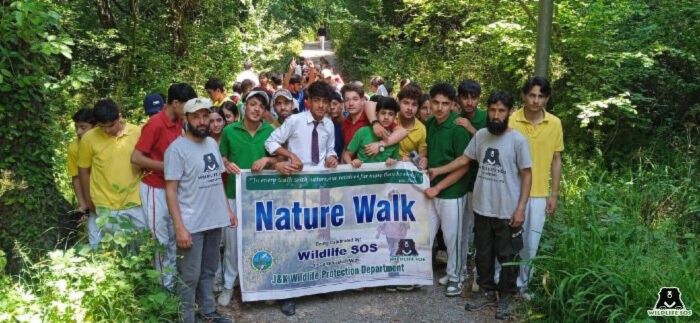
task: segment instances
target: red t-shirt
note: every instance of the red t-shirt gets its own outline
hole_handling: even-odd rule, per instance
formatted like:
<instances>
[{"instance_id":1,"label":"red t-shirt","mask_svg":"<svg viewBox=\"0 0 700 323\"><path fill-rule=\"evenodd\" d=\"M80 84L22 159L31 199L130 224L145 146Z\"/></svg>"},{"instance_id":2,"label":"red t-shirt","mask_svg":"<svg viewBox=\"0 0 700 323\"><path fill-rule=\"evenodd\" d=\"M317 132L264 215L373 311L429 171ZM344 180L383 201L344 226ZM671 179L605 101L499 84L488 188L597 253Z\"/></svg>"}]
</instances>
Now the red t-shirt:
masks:
<instances>
[{"instance_id":1,"label":"red t-shirt","mask_svg":"<svg viewBox=\"0 0 700 323\"><path fill-rule=\"evenodd\" d=\"M176 120L175 122L171 122L163 110L150 118L142 128L140 137L135 148L140 151L146 156L157 161L163 161L165 152L168 147L182 132L182 124L181 120ZM144 176L142 181L149 186L160 188L165 188L165 183L163 171L148 170L144 170Z\"/></svg>"},{"instance_id":2,"label":"red t-shirt","mask_svg":"<svg viewBox=\"0 0 700 323\"><path fill-rule=\"evenodd\" d=\"M343 140L345 146L347 147L352 139L355 133L361 128L369 124L369 122L363 110L360 114L360 116L357 122L353 123L351 117L349 116L343 120L342 126Z\"/></svg>"}]
</instances>

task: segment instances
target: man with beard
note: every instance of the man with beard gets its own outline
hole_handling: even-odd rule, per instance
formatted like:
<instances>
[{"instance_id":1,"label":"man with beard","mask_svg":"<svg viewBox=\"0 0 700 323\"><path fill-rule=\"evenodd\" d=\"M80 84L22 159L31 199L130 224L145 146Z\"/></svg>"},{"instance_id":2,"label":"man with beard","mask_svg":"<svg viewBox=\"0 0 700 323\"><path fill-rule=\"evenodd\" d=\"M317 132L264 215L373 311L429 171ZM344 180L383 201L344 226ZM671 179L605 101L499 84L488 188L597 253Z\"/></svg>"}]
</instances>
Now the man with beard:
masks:
<instances>
[{"instance_id":1,"label":"man with beard","mask_svg":"<svg viewBox=\"0 0 700 323\"><path fill-rule=\"evenodd\" d=\"M165 181L163 173L163 163L165 151L172 142L182 134L182 120L185 102L196 97L195 90L187 83L175 83L170 86L168 92L168 101L162 110L149 119L142 128L141 135L131 156L131 163L146 171L140 183L140 196L147 224L153 236L166 250L165 255L158 253L155 258L155 267L161 275L161 282L168 290L172 290L174 282L173 278L175 269L176 254L175 237L171 218L168 212L165 193Z\"/></svg>"},{"instance_id":2,"label":"man with beard","mask_svg":"<svg viewBox=\"0 0 700 323\"><path fill-rule=\"evenodd\" d=\"M523 260L527 261L535 257L544 226L546 215L552 216L557 208L557 200L562 168L561 153L564 149L562 125L560 119L544 110L551 95L551 88L549 82L543 77L531 77L524 85L522 91L522 99L524 103L524 107L515 111L510 118L510 126L527 138L532 156L532 188L525 212L525 221L523 225L523 235L524 247L520 254ZM520 269L517 283L522 295L527 299L531 297L527 288L528 282L532 275L531 267L526 262ZM549 186L551 176L551 192Z\"/></svg>"},{"instance_id":3,"label":"man with beard","mask_svg":"<svg viewBox=\"0 0 700 323\"><path fill-rule=\"evenodd\" d=\"M220 174L225 171L216 141L208 135L211 101L203 97L188 100L184 107L185 117L185 135L177 138L168 148L165 153L164 170L167 203L174 225L178 255L177 266L180 282L178 292L182 302L181 317L184 322L195 322L194 302L198 300L200 317L203 321L218 322L231 322L216 312L216 305L213 289L214 274L219 264L219 245L221 241L221 227L237 226L237 219L228 204Z\"/></svg>"},{"instance_id":4,"label":"man with beard","mask_svg":"<svg viewBox=\"0 0 700 323\"><path fill-rule=\"evenodd\" d=\"M226 194L230 208L235 210L236 206L235 200L236 196L236 175L240 173L240 169L249 169L256 172L268 167L274 163L274 159L266 156L265 142L274 129L274 127L262 119L266 109L267 93L252 91L245 100L245 113L244 118L226 127L223 131L220 147L224 165L229 174L226 183ZM223 272L224 288L218 299L218 303L223 306L227 306L233 294L234 283L238 275L237 234L236 228L229 227L224 229L224 249Z\"/></svg>"},{"instance_id":5,"label":"man with beard","mask_svg":"<svg viewBox=\"0 0 700 323\"><path fill-rule=\"evenodd\" d=\"M272 96L272 104L277 117L278 126L284 122L284 120L294 113L295 108L295 104L292 95L289 90L284 89L280 89L275 92Z\"/></svg>"},{"instance_id":6,"label":"man with beard","mask_svg":"<svg viewBox=\"0 0 700 323\"><path fill-rule=\"evenodd\" d=\"M508 319L511 310L512 294L517 292L516 282L519 266L515 265L502 265L497 286L494 281L495 259L504 264L518 261L518 254L523 245L521 226L524 220L525 207L529 196L531 183L531 164L530 153L527 141L518 131L508 128L508 118L513 106L513 98L508 92L495 92L488 98L488 120L486 129L479 130L469 144L463 155L447 165L429 170L430 178L459 169L467 169L472 160L481 161L474 189L475 241L476 252L477 282L482 291L466 304L465 310L474 311L496 302L496 291L499 292L496 319ZM493 161L486 164L486 160Z\"/></svg>"},{"instance_id":7,"label":"man with beard","mask_svg":"<svg viewBox=\"0 0 700 323\"><path fill-rule=\"evenodd\" d=\"M433 209L431 216L431 242L435 239L439 227L441 228L448 255L447 260L446 277L440 278L437 282L447 284L445 296L456 296L461 294L463 281L461 247L462 231L461 233L466 190L466 176L467 168L456 168L431 179L430 183L431 187L425 190L426 197L432 199ZM459 126L455 122L458 116L452 109L456 104L456 91L452 85L445 83L437 83L430 89L432 116L426 123L427 135L427 149L428 167L434 168L446 165L461 156L469 141L469 134L463 127Z\"/></svg>"}]
</instances>

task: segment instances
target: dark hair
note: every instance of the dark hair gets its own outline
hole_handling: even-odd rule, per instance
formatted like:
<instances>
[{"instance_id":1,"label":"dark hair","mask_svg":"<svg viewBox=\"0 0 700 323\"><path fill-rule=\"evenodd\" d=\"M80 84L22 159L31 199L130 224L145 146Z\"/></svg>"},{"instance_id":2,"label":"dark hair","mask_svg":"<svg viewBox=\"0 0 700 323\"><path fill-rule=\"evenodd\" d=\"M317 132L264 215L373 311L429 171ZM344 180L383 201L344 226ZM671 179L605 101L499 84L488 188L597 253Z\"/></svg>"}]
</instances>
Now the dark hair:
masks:
<instances>
[{"instance_id":1,"label":"dark hair","mask_svg":"<svg viewBox=\"0 0 700 323\"><path fill-rule=\"evenodd\" d=\"M119 119L120 115L120 108L117 103L107 97L106 99L102 99L96 102L94 106L93 112L96 123L106 123L115 121Z\"/></svg>"},{"instance_id":2,"label":"dark hair","mask_svg":"<svg viewBox=\"0 0 700 323\"><path fill-rule=\"evenodd\" d=\"M236 105L231 101L224 101L220 106L219 108L222 110L225 109L230 111L236 118L237 120L239 117L239 111Z\"/></svg>"},{"instance_id":3,"label":"dark hair","mask_svg":"<svg viewBox=\"0 0 700 323\"><path fill-rule=\"evenodd\" d=\"M282 77L280 73L272 73L270 77L271 82L275 84L275 86L278 86L282 84Z\"/></svg>"},{"instance_id":4,"label":"dark hair","mask_svg":"<svg viewBox=\"0 0 700 323\"><path fill-rule=\"evenodd\" d=\"M335 90L331 85L325 82L321 81L316 81L309 85L307 90L307 94L309 99L317 98L327 98L330 102L333 98Z\"/></svg>"},{"instance_id":5,"label":"dark hair","mask_svg":"<svg viewBox=\"0 0 700 323\"><path fill-rule=\"evenodd\" d=\"M430 97L433 98L437 95L441 94L447 97L449 100L454 101L456 100L456 90L451 84L443 82L442 82L434 84L430 90Z\"/></svg>"},{"instance_id":6,"label":"dark hair","mask_svg":"<svg viewBox=\"0 0 700 323\"><path fill-rule=\"evenodd\" d=\"M355 82L351 82L349 83L344 85L341 89L341 93L343 97L345 97L347 92L357 92L360 97L364 97L365 93L363 87L360 85L359 87Z\"/></svg>"},{"instance_id":7,"label":"dark hair","mask_svg":"<svg viewBox=\"0 0 700 323\"><path fill-rule=\"evenodd\" d=\"M232 88L233 92L235 92L241 94L241 82L234 82Z\"/></svg>"},{"instance_id":8,"label":"dark hair","mask_svg":"<svg viewBox=\"0 0 700 323\"><path fill-rule=\"evenodd\" d=\"M289 84L297 84L302 82L302 78L301 75L295 74L293 75L292 75L290 79Z\"/></svg>"},{"instance_id":9,"label":"dark hair","mask_svg":"<svg viewBox=\"0 0 700 323\"><path fill-rule=\"evenodd\" d=\"M189 100L197 97L196 93L192 86L186 83L175 83L171 84L168 90L168 104L172 104L174 100L184 103Z\"/></svg>"},{"instance_id":10,"label":"dark hair","mask_svg":"<svg viewBox=\"0 0 700 323\"><path fill-rule=\"evenodd\" d=\"M377 86L381 85L385 83L384 79L380 76L375 76L371 78L370 83L372 85Z\"/></svg>"},{"instance_id":11,"label":"dark hair","mask_svg":"<svg viewBox=\"0 0 700 323\"><path fill-rule=\"evenodd\" d=\"M381 95L375 94L371 96L370 95L369 101L374 102L378 102L380 97L382 97Z\"/></svg>"},{"instance_id":12,"label":"dark hair","mask_svg":"<svg viewBox=\"0 0 700 323\"><path fill-rule=\"evenodd\" d=\"M336 92L334 91L332 100L331 101L335 100L341 102L341 103L343 102L343 98L341 94L338 92Z\"/></svg>"},{"instance_id":13,"label":"dark hair","mask_svg":"<svg viewBox=\"0 0 700 323\"><path fill-rule=\"evenodd\" d=\"M514 101L513 97L509 92L505 91L497 91L492 93L489 97L487 101L487 106L489 106L497 103L500 102L510 110L512 110L512 109L514 105Z\"/></svg>"},{"instance_id":14,"label":"dark hair","mask_svg":"<svg viewBox=\"0 0 700 323\"><path fill-rule=\"evenodd\" d=\"M223 81L217 78L211 78L205 83L204 88L207 90L220 90L225 91L225 85Z\"/></svg>"},{"instance_id":15,"label":"dark hair","mask_svg":"<svg viewBox=\"0 0 700 323\"><path fill-rule=\"evenodd\" d=\"M257 91L262 92L262 93L257 93L250 98L254 98L258 98L265 109L269 111L271 107L270 108L270 103L267 101L271 98L268 96L266 97L263 93L267 93L265 88L259 86L252 89L251 92L253 91ZM244 103L249 99L249 98L245 98Z\"/></svg>"},{"instance_id":16,"label":"dark hair","mask_svg":"<svg viewBox=\"0 0 700 323\"><path fill-rule=\"evenodd\" d=\"M426 102L430 100L430 95L428 93L424 93L420 98L419 103L419 110L425 103Z\"/></svg>"},{"instance_id":17,"label":"dark hair","mask_svg":"<svg viewBox=\"0 0 700 323\"><path fill-rule=\"evenodd\" d=\"M246 79L241 82L241 92L238 92L243 95L245 93L249 92L253 88L255 84L252 80L248 79Z\"/></svg>"},{"instance_id":18,"label":"dark hair","mask_svg":"<svg viewBox=\"0 0 700 323\"><path fill-rule=\"evenodd\" d=\"M402 88L409 84L410 84L414 83L410 80L412 79L405 78L400 80L400 88Z\"/></svg>"},{"instance_id":19,"label":"dark hair","mask_svg":"<svg viewBox=\"0 0 700 323\"><path fill-rule=\"evenodd\" d=\"M225 116L221 107L212 106L210 109L210 113L216 113L220 115L224 121L225 126L227 124Z\"/></svg>"},{"instance_id":20,"label":"dark hair","mask_svg":"<svg viewBox=\"0 0 700 323\"><path fill-rule=\"evenodd\" d=\"M522 94L526 94L530 92L534 86L540 86L541 93L548 97L551 95L551 87L549 82L546 78L539 76L530 77L525 83L522 89Z\"/></svg>"},{"instance_id":21,"label":"dark hair","mask_svg":"<svg viewBox=\"0 0 700 323\"><path fill-rule=\"evenodd\" d=\"M93 125L96 123L95 117L94 116L93 109L85 107L84 107L75 112L72 117L72 120L77 123L78 122L82 122L89 123Z\"/></svg>"},{"instance_id":22,"label":"dark hair","mask_svg":"<svg viewBox=\"0 0 700 323\"><path fill-rule=\"evenodd\" d=\"M396 113L400 110L399 104L395 99L391 97L379 96L377 101L376 110L377 114L378 114L380 110L390 110Z\"/></svg>"},{"instance_id":23,"label":"dark hair","mask_svg":"<svg viewBox=\"0 0 700 323\"><path fill-rule=\"evenodd\" d=\"M461 96L472 96L477 97L481 95L481 87L479 83L473 80L469 79L470 80L465 80L460 83L458 87L458 95Z\"/></svg>"},{"instance_id":24,"label":"dark hair","mask_svg":"<svg viewBox=\"0 0 700 323\"><path fill-rule=\"evenodd\" d=\"M417 103L420 102L422 94L422 90L421 89L418 85L413 83L410 83L402 87L398 94L398 100L400 101L404 99L404 98L409 99L415 100Z\"/></svg>"},{"instance_id":25,"label":"dark hair","mask_svg":"<svg viewBox=\"0 0 700 323\"><path fill-rule=\"evenodd\" d=\"M265 78L270 79L270 76L268 72L261 72L260 74L259 72L258 78L259 80Z\"/></svg>"}]
</instances>

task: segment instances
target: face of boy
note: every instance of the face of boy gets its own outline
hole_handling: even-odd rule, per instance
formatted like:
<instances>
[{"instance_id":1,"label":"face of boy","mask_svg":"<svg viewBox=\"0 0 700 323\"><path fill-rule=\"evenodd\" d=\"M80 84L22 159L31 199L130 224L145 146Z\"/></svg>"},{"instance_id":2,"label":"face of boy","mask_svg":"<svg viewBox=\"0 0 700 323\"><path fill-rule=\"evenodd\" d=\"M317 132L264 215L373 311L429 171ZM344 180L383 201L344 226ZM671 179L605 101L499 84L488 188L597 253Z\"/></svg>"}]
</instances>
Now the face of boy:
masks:
<instances>
[{"instance_id":1,"label":"face of boy","mask_svg":"<svg viewBox=\"0 0 700 323\"><path fill-rule=\"evenodd\" d=\"M277 97L274 103L275 110L280 117L285 118L286 118L292 114L293 106L293 102L284 97L280 96L281 97Z\"/></svg>"},{"instance_id":2,"label":"face of boy","mask_svg":"<svg viewBox=\"0 0 700 323\"><path fill-rule=\"evenodd\" d=\"M402 118L408 120L410 120L414 118L418 110L418 103L416 100L408 98L404 98L399 101L400 109L400 113Z\"/></svg>"},{"instance_id":3,"label":"face of boy","mask_svg":"<svg viewBox=\"0 0 700 323\"><path fill-rule=\"evenodd\" d=\"M541 91L540 85L534 85L529 92L523 95L523 101L525 104L525 108L531 112L540 112L546 105L548 101L549 97L544 95Z\"/></svg>"},{"instance_id":4,"label":"face of boy","mask_svg":"<svg viewBox=\"0 0 700 323\"><path fill-rule=\"evenodd\" d=\"M206 89L206 91L209 97L212 101L217 102L223 100L225 97L224 91L220 89Z\"/></svg>"},{"instance_id":5,"label":"face of boy","mask_svg":"<svg viewBox=\"0 0 700 323\"><path fill-rule=\"evenodd\" d=\"M87 122L77 121L74 125L76 133L79 139L83 138L82 137L85 133L93 128L93 125Z\"/></svg>"},{"instance_id":6,"label":"face of boy","mask_svg":"<svg viewBox=\"0 0 700 323\"><path fill-rule=\"evenodd\" d=\"M442 94L437 94L431 98L431 109L432 113L435 117L437 122L441 123L447 119L454 106L454 102L446 96Z\"/></svg>"},{"instance_id":7,"label":"face of boy","mask_svg":"<svg viewBox=\"0 0 700 323\"><path fill-rule=\"evenodd\" d=\"M478 105L479 101L479 96L471 95L472 94L468 94L464 95L460 95L458 99L459 106L460 106L463 112L467 113L471 113L475 110Z\"/></svg>"},{"instance_id":8,"label":"face of boy","mask_svg":"<svg viewBox=\"0 0 700 323\"><path fill-rule=\"evenodd\" d=\"M102 123L98 123L97 125L107 134L111 136L116 137L122 130L124 126L122 117L120 116L118 119L110 122Z\"/></svg>"},{"instance_id":9,"label":"face of boy","mask_svg":"<svg viewBox=\"0 0 700 323\"><path fill-rule=\"evenodd\" d=\"M349 91L345 92L344 99L345 108L347 112L351 115L356 115L360 113L364 108L364 98L360 97L360 96L357 92Z\"/></svg>"},{"instance_id":10,"label":"face of boy","mask_svg":"<svg viewBox=\"0 0 700 323\"><path fill-rule=\"evenodd\" d=\"M309 100L310 104L310 111L314 119L318 121L322 120L326 114L330 107L330 102L328 98L318 97L314 97Z\"/></svg>"},{"instance_id":11,"label":"face of boy","mask_svg":"<svg viewBox=\"0 0 700 323\"><path fill-rule=\"evenodd\" d=\"M254 96L249 98L246 102L245 107L245 117L248 121L255 122L260 122L261 118L262 118L264 113L266 112L261 100L258 97Z\"/></svg>"},{"instance_id":12,"label":"face of boy","mask_svg":"<svg viewBox=\"0 0 700 323\"><path fill-rule=\"evenodd\" d=\"M331 103L329 112L329 116L332 118L336 118L340 116L342 112L342 104L340 101L336 100L332 100Z\"/></svg>"},{"instance_id":13,"label":"face of boy","mask_svg":"<svg viewBox=\"0 0 700 323\"><path fill-rule=\"evenodd\" d=\"M396 112L386 109L381 109L378 113L377 118L379 122L382 126L386 128L390 127L391 124L393 124L396 116Z\"/></svg>"},{"instance_id":14,"label":"face of boy","mask_svg":"<svg viewBox=\"0 0 700 323\"><path fill-rule=\"evenodd\" d=\"M430 100L426 100L420 108L419 112L419 116L421 120L426 121L431 115L432 117L432 111L430 105Z\"/></svg>"}]
</instances>

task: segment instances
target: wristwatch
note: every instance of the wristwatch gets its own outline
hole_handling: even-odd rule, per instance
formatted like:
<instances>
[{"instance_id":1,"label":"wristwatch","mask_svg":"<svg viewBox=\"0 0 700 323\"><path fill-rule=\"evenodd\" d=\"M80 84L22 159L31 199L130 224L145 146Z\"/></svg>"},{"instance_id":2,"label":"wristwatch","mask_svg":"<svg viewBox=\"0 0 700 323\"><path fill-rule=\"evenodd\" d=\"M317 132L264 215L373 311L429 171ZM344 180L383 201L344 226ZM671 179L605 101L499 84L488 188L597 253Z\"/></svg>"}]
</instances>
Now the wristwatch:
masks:
<instances>
[{"instance_id":1,"label":"wristwatch","mask_svg":"<svg viewBox=\"0 0 700 323\"><path fill-rule=\"evenodd\" d=\"M384 144L380 143L379 148L379 152L384 152L385 148Z\"/></svg>"}]
</instances>

